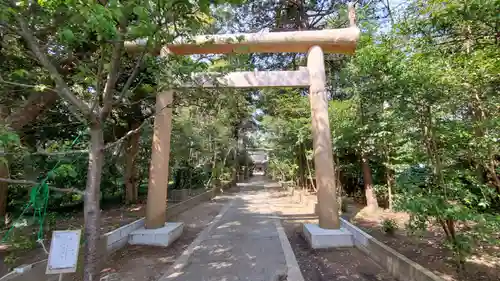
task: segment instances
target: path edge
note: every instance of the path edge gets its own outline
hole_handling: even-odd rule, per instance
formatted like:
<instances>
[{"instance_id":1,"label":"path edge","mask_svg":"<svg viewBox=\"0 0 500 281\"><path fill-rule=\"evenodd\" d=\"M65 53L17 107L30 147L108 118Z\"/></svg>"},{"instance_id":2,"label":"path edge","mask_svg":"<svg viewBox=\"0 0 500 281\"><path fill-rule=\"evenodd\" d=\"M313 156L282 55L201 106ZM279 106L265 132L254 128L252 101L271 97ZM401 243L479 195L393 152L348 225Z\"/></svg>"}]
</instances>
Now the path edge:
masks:
<instances>
[{"instance_id":1,"label":"path edge","mask_svg":"<svg viewBox=\"0 0 500 281\"><path fill-rule=\"evenodd\" d=\"M292 247L284 229L281 223L281 219L278 213L274 211L270 213L273 215L273 220L275 224L284 254L287 268L287 281L304 281L304 278L301 272L300 267L296 259L295 253L293 251ZM270 196L269 188L265 186L265 189L269 196ZM272 210L269 203L267 203L269 209Z\"/></svg>"},{"instance_id":2,"label":"path edge","mask_svg":"<svg viewBox=\"0 0 500 281\"><path fill-rule=\"evenodd\" d=\"M287 267L287 281L304 281L304 279L294 253L291 246L280 220L275 218L274 222L276 226L283 251L285 256L285 259Z\"/></svg>"},{"instance_id":3,"label":"path edge","mask_svg":"<svg viewBox=\"0 0 500 281\"><path fill-rule=\"evenodd\" d=\"M194 251L201 243L203 241L207 239L212 229L222 218L229 209L233 205L234 199L232 199L223 207L219 213L209 224L206 228L202 230L196 238L181 255L176 260L158 280L159 281L166 281L171 280L176 277L178 272L182 270L188 263L190 257Z\"/></svg>"}]
</instances>

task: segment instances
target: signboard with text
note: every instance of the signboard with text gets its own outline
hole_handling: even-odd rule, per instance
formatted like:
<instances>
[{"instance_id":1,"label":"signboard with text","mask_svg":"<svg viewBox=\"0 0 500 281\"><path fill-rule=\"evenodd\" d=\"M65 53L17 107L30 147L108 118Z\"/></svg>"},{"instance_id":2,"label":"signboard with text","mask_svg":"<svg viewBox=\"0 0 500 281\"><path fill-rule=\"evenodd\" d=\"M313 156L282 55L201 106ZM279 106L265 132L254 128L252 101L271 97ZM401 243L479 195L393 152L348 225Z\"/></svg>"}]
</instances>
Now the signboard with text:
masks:
<instances>
[{"instance_id":1,"label":"signboard with text","mask_svg":"<svg viewBox=\"0 0 500 281\"><path fill-rule=\"evenodd\" d=\"M69 273L76 272L78 260L78 256L80 245L81 230L66 230L62 231L53 231L49 255L46 272L48 274L54 274Z\"/></svg>"}]
</instances>

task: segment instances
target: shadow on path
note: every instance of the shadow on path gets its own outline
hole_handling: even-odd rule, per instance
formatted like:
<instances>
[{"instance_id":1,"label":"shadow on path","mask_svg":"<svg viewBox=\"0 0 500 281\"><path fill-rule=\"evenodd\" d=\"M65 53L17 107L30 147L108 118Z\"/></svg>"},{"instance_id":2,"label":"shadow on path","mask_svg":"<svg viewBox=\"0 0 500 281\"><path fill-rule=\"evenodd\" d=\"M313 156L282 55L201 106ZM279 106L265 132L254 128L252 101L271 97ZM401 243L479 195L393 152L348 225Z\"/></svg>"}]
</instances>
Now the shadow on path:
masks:
<instances>
[{"instance_id":1,"label":"shadow on path","mask_svg":"<svg viewBox=\"0 0 500 281\"><path fill-rule=\"evenodd\" d=\"M261 177L255 177L250 182L238 184L240 191L221 212L212 225L208 226L160 280L165 281L230 281L235 280L262 281L287 280L287 262L280 237L276 222L278 221L268 204L269 194L266 189L277 184L268 181Z\"/></svg>"}]
</instances>

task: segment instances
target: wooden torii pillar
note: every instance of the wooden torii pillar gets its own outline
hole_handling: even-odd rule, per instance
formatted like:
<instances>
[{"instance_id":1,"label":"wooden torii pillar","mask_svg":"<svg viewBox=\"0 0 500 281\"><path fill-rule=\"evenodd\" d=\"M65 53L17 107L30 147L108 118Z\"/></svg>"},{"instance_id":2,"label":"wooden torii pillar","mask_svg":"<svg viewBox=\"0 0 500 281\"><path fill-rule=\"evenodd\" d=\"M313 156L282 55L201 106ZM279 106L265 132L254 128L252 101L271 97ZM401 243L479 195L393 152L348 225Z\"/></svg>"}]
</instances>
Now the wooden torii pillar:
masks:
<instances>
[{"instance_id":1,"label":"wooden torii pillar","mask_svg":"<svg viewBox=\"0 0 500 281\"><path fill-rule=\"evenodd\" d=\"M340 229L332 148L328 114L328 103L324 62L324 53L354 54L360 33L354 22L354 8L349 8L350 28L304 31L238 34L196 36L190 40L179 40L166 46L161 51L156 49L156 54L164 55L169 54L182 55L205 54L250 53L308 53L307 66L296 71L236 72L221 76L213 73L200 73L193 76L194 83L185 87L205 87L209 88L220 87L248 88L279 87L309 87L312 122L313 143L317 185L319 227L326 229ZM149 179L146 219L146 228L151 229L161 228L165 225L171 126L172 110L168 105L172 103L172 90L157 95L157 114L154 125L153 147ZM138 40L133 42L126 42L125 46L128 52L139 52L145 45L145 41Z\"/></svg>"}]
</instances>

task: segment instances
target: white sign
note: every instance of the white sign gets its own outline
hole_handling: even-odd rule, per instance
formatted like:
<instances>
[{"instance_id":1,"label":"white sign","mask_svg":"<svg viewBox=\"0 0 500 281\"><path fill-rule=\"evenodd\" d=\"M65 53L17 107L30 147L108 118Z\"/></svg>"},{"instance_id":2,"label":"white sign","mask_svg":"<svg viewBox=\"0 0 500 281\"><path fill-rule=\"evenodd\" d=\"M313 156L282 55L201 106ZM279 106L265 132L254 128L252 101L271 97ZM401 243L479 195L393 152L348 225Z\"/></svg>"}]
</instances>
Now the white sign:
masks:
<instances>
[{"instance_id":1,"label":"white sign","mask_svg":"<svg viewBox=\"0 0 500 281\"><path fill-rule=\"evenodd\" d=\"M46 274L52 274L67 273L76 272L80 242L81 230L65 230L63 231L53 231L52 237L49 256L48 260Z\"/></svg>"}]
</instances>

